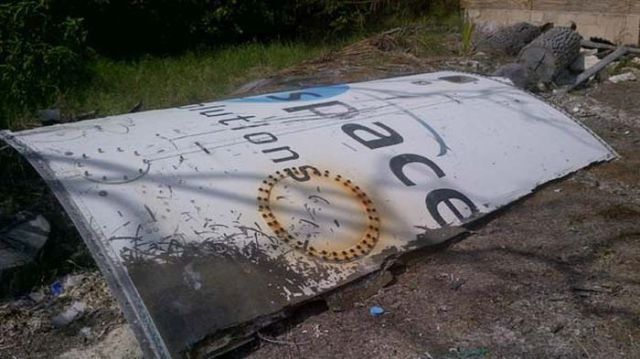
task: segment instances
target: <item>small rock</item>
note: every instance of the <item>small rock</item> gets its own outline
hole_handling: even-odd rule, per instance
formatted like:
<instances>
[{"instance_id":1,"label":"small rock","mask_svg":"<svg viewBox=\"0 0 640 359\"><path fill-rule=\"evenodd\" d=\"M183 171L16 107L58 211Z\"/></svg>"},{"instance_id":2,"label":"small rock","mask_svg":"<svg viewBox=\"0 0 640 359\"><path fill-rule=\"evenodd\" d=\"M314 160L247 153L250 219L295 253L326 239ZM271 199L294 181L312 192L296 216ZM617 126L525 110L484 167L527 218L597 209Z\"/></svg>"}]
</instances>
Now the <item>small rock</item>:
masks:
<instances>
[{"instance_id":1,"label":"small rock","mask_svg":"<svg viewBox=\"0 0 640 359\"><path fill-rule=\"evenodd\" d=\"M633 81L637 80L637 77L631 72L627 72L617 75L616 75L609 77L609 81L613 83L619 83L629 81Z\"/></svg>"},{"instance_id":2,"label":"small rock","mask_svg":"<svg viewBox=\"0 0 640 359\"><path fill-rule=\"evenodd\" d=\"M87 339L91 339L93 335L92 329L89 327L82 327L84 328L80 329L79 334L83 337Z\"/></svg>"},{"instance_id":3,"label":"small rock","mask_svg":"<svg viewBox=\"0 0 640 359\"><path fill-rule=\"evenodd\" d=\"M637 66L640 66L640 57L635 57L629 61L633 64Z\"/></svg>"},{"instance_id":4,"label":"small rock","mask_svg":"<svg viewBox=\"0 0 640 359\"><path fill-rule=\"evenodd\" d=\"M620 70L621 73L625 73L629 72L633 74L636 78L640 78L640 69L633 67L625 67Z\"/></svg>"},{"instance_id":5,"label":"small rock","mask_svg":"<svg viewBox=\"0 0 640 359\"><path fill-rule=\"evenodd\" d=\"M550 86L547 83L540 81L535 84L535 89L539 92L546 92L551 90Z\"/></svg>"},{"instance_id":6,"label":"small rock","mask_svg":"<svg viewBox=\"0 0 640 359\"><path fill-rule=\"evenodd\" d=\"M42 292L44 291L35 291L37 292L33 292L28 295L29 299L31 299L33 302L38 303L45 299L46 295Z\"/></svg>"},{"instance_id":7,"label":"small rock","mask_svg":"<svg viewBox=\"0 0 640 359\"><path fill-rule=\"evenodd\" d=\"M61 123L61 114L60 109L56 108L50 108L52 109L48 109L38 110L38 116L42 124L45 126Z\"/></svg>"},{"instance_id":8,"label":"small rock","mask_svg":"<svg viewBox=\"0 0 640 359\"><path fill-rule=\"evenodd\" d=\"M590 55L586 56L584 56L584 68L587 69L591 68L592 67L600 61L600 59L596 56L592 55L588 56Z\"/></svg>"},{"instance_id":9,"label":"small rock","mask_svg":"<svg viewBox=\"0 0 640 359\"><path fill-rule=\"evenodd\" d=\"M77 301L73 303L65 310L63 312L52 318L52 323L56 328L60 328L65 326L69 324L83 315L87 308L87 305L83 302Z\"/></svg>"},{"instance_id":10,"label":"small rock","mask_svg":"<svg viewBox=\"0 0 640 359\"><path fill-rule=\"evenodd\" d=\"M65 276L62 281L63 289L65 290L69 289L78 285L84 280L85 276L81 274L77 274L71 275L72 274Z\"/></svg>"},{"instance_id":11,"label":"small rock","mask_svg":"<svg viewBox=\"0 0 640 359\"><path fill-rule=\"evenodd\" d=\"M462 61L460 64L463 66L470 68L474 71L478 71L480 68L480 63L479 61L471 60L465 60L467 61Z\"/></svg>"}]
</instances>

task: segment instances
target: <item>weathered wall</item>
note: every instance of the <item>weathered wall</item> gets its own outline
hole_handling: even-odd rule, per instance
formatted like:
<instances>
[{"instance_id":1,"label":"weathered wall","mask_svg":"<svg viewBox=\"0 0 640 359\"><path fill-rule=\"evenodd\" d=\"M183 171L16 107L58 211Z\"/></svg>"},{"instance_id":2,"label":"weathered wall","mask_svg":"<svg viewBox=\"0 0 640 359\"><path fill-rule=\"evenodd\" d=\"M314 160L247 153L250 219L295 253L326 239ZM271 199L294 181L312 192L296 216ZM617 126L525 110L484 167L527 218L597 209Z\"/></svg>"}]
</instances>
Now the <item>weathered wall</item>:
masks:
<instances>
[{"instance_id":1,"label":"weathered wall","mask_svg":"<svg viewBox=\"0 0 640 359\"><path fill-rule=\"evenodd\" d=\"M540 24L551 21L557 25L567 25L572 21L577 24L579 32L585 37L596 36L606 38L617 43L632 44L639 44L640 38L640 0L502 0L462 0L463 7L465 8L470 19L475 22L493 21L499 24L510 24L515 22L524 21Z\"/></svg>"}]
</instances>

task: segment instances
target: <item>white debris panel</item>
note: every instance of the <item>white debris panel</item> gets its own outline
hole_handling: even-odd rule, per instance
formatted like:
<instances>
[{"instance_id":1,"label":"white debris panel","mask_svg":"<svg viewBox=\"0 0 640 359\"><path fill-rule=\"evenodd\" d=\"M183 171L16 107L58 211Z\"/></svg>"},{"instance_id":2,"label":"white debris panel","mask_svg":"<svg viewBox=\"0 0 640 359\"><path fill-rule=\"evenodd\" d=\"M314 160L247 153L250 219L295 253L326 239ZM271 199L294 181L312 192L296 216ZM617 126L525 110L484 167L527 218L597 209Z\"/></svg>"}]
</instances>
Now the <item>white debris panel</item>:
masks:
<instances>
[{"instance_id":1,"label":"white debris panel","mask_svg":"<svg viewBox=\"0 0 640 359\"><path fill-rule=\"evenodd\" d=\"M367 82L312 88L103 118L18 132L2 132L1 137L26 156L51 186L78 228L114 289L148 356L163 357L222 352L252 332L248 325L256 318L275 317L283 310L376 270L390 256L451 238L463 225L531 193L536 187L589 165L614 158L616 154L597 136L562 112L531 95L493 80L469 74L439 72Z\"/></svg>"}]
</instances>

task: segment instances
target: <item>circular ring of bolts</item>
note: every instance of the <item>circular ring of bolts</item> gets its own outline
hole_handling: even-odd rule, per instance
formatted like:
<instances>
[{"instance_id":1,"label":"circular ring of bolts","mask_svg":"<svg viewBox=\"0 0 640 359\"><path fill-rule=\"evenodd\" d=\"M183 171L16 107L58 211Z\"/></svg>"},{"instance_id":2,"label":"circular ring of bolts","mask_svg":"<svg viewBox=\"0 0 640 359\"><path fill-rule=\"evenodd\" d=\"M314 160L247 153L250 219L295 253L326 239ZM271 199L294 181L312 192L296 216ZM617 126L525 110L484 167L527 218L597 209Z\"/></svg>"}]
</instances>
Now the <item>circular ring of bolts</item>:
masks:
<instances>
[{"instance_id":1,"label":"circular ring of bolts","mask_svg":"<svg viewBox=\"0 0 640 359\"><path fill-rule=\"evenodd\" d=\"M263 219L279 239L298 250L302 251L311 256L328 261L337 262L350 261L366 255L373 249L378 240L380 232L380 218L373 202L362 189L350 180L338 175L333 176L333 184L342 186L353 195L354 199L360 202L368 220L366 228L362 236L350 247L332 251L323 250L315 248L311 245L304 247L304 242L288 232L277 219L270 206L270 198L272 190L280 181L295 174L302 173L297 167L278 171L266 178L258 190L258 211ZM330 171L326 170L322 172L316 169L309 171L307 175L328 179L332 177Z\"/></svg>"}]
</instances>

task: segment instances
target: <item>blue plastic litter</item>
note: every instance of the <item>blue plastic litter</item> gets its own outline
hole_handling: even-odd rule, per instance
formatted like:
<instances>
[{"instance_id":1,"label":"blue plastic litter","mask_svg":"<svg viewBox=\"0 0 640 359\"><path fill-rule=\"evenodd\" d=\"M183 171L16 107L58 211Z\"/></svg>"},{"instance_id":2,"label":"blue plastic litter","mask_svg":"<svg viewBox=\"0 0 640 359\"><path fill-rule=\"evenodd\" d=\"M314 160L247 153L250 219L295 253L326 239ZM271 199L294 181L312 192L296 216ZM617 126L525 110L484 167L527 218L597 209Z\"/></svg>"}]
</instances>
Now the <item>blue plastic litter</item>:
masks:
<instances>
[{"instance_id":1,"label":"blue plastic litter","mask_svg":"<svg viewBox=\"0 0 640 359\"><path fill-rule=\"evenodd\" d=\"M374 306L370 308L370 314L375 317L382 315L384 313L384 309L381 307L378 306Z\"/></svg>"},{"instance_id":2,"label":"blue plastic litter","mask_svg":"<svg viewBox=\"0 0 640 359\"><path fill-rule=\"evenodd\" d=\"M59 296L63 291L64 290L63 285L60 281L57 280L51 284L50 287L51 293L55 296Z\"/></svg>"}]
</instances>

